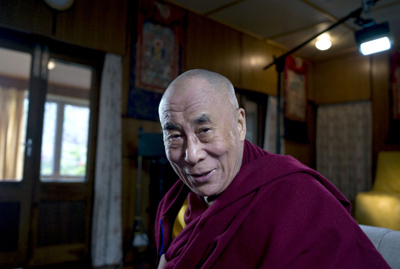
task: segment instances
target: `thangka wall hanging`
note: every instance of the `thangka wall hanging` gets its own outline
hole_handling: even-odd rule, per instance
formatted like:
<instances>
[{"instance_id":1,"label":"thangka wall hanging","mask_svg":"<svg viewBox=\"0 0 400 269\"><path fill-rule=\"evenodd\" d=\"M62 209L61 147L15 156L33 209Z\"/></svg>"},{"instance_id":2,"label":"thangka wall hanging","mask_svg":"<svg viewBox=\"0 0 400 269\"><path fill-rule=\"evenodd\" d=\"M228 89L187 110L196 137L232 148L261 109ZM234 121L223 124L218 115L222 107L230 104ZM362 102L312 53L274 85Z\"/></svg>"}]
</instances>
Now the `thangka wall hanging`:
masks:
<instances>
[{"instance_id":1,"label":"thangka wall hanging","mask_svg":"<svg viewBox=\"0 0 400 269\"><path fill-rule=\"evenodd\" d=\"M284 119L284 138L293 141L303 143L309 143L307 132L306 116L307 100L306 90L307 86L307 65L299 58L295 58L291 56L287 56L285 62L285 85L284 90L285 90Z\"/></svg>"},{"instance_id":2,"label":"thangka wall hanging","mask_svg":"<svg viewBox=\"0 0 400 269\"><path fill-rule=\"evenodd\" d=\"M137 36L135 44L132 50L130 81L127 116L141 119L158 121L158 104L164 91L171 81L180 74L181 58L181 50L183 38L183 25L184 11L171 5L165 4L158 1L142 0L139 4L139 8L137 24Z\"/></svg>"},{"instance_id":3,"label":"thangka wall hanging","mask_svg":"<svg viewBox=\"0 0 400 269\"><path fill-rule=\"evenodd\" d=\"M400 144L400 52L396 52L390 56L390 87L389 91L390 95L390 122L388 135L385 143L392 144Z\"/></svg>"}]
</instances>

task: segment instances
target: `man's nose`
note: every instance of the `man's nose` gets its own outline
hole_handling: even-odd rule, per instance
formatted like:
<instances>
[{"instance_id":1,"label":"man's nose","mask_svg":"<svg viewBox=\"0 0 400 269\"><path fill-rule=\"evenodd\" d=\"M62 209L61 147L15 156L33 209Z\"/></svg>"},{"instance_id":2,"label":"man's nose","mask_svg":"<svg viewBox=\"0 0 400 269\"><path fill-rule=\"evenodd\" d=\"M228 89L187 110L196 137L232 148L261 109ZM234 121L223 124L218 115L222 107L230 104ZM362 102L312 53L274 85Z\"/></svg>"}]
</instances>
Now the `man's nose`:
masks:
<instances>
[{"instance_id":1,"label":"man's nose","mask_svg":"<svg viewBox=\"0 0 400 269\"><path fill-rule=\"evenodd\" d=\"M200 162L206 157L206 153L203 147L203 144L199 141L197 137L189 137L187 140L187 146L185 152L185 161L190 164L194 165Z\"/></svg>"}]
</instances>

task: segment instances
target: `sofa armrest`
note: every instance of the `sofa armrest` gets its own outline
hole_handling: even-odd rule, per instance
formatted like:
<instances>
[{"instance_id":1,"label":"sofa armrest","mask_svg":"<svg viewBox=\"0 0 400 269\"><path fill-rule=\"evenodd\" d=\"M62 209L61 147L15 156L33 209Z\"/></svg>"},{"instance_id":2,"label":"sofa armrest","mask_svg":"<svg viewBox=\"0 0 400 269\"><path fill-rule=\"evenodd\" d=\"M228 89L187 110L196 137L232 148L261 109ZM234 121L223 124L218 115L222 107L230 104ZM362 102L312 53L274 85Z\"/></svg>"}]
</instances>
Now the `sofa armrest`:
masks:
<instances>
[{"instance_id":1,"label":"sofa armrest","mask_svg":"<svg viewBox=\"0 0 400 269\"><path fill-rule=\"evenodd\" d=\"M382 256L391 267L392 268L400 268L400 231L396 231L385 228L371 226L365 225L359 225L364 232L369 238L373 244Z\"/></svg>"}]
</instances>

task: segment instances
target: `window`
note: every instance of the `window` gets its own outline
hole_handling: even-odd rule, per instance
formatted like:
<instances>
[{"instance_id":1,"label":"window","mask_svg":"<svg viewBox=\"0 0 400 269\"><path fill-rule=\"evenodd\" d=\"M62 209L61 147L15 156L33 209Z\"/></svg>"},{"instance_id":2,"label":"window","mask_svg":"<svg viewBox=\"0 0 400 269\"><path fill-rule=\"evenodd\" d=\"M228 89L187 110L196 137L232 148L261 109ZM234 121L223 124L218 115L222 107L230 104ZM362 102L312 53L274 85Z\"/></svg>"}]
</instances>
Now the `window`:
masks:
<instances>
[{"instance_id":1,"label":"window","mask_svg":"<svg viewBox=\"0 0 400 269\"><path fill-rule=\"evenodd\" d=\"M90 110L89 101L89 95L92 76L92 72L88 67L61 61L60 60L50 59L48 67L49 71L48 84L44 115L42 140L41 157L40 178L42 182L85 182L87 169L87 152L88 146Z\"/></svg>"},{"instance_id":2,"label":"window","mask_svg":"<svg viewBox=\"0 0 400 269\"><path fill-rule=\"evenodd\" d=\"M239 102L239 106L244 108L246 115L246 128L247 130L246 135L246 139L258 146L262 148L264 143L265 120L266 114L268 95L260 93L240 89L236 89L236 96Z\"/></svg>"},{"instance_id":3,"label":"window","mask_svg":"<svg viewBox=\"0 0 400 269\"><path fill-rule=\"evenodd\" d=\"M47 100L45 106L41 162L41 181L47 181L80 182L85 181L87 157L87 144L89 121L89 110L88 105L81 102L66 100L59 100L53 97Z\"/></svg>"}]
</instances>

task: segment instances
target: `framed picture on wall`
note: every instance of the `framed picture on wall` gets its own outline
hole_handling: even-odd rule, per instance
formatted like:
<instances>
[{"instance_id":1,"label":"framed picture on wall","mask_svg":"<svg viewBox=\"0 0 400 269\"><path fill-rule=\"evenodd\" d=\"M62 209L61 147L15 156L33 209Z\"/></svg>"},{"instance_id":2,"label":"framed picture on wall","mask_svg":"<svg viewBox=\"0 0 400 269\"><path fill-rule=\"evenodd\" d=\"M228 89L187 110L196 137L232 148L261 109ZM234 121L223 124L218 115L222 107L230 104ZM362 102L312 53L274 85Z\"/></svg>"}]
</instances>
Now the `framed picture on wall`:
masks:
<instances>
[{"instance_id":1,"label":"framed picture on wall","mask_svg":"<svg viewBox=\"0 0 400 269\"><path fill-rule=\"evenodd\" d=\"M296 57L288 56L285 62L285 85L284 92L285 96L284 111L284 138L293 141L303 143L309 143L307 132L306 114L307 104L307 64L301 59Z\"/></svg>"},{"instance_id":2,"label":"framed picture on wall","mask_svg":"<svg viewBox=\"0 0 400 269\"><path fill-rule=\"evenodd\" d=\"M158 121L158 105L163 93L171 81L181 73L181 49L183 45L183 20L186 13L181 9L163 2L154 0L141 0L139 2L136 39L133 43L130 76L130 83L127 112L127 117L135 118L145 120Z\"/></svg>"}]
</instances>

